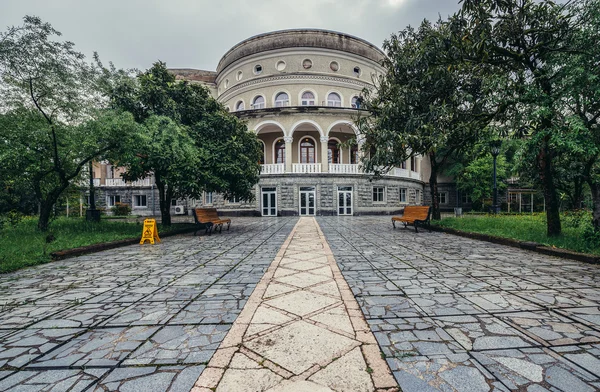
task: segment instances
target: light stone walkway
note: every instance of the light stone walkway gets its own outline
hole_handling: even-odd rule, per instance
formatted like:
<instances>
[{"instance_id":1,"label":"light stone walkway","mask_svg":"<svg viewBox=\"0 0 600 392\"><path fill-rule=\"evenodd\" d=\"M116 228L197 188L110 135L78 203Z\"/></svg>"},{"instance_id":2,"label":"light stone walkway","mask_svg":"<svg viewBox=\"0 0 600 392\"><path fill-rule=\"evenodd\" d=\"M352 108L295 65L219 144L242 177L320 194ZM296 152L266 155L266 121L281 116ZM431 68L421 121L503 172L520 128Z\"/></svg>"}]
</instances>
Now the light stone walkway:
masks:
<instances>
[{"instance_id":1,"label":"light stone walkway","mask_svg":"<svg viewBox=\"0 0 600 392\"><path fill-rule=\"evenodd\" d=\"M301 218L284 244L220 346L197 381L193 392L247 391L292 392L300 391L325 392L398 391L397 385L386 363L381 357L379 347L350 289L343 278L325 238L314 218Z\"/></svg>"}]
</instances>

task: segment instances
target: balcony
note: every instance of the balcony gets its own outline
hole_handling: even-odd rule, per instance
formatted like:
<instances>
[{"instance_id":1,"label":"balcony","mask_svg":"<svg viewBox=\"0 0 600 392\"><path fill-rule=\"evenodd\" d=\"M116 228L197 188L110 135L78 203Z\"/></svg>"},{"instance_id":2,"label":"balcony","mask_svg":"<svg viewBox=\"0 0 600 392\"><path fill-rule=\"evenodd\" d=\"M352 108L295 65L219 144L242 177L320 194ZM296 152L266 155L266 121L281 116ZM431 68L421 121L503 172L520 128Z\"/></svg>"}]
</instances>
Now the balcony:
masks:
<instances>
[{"instance_id":1,"label":"balcony","mask_svg":"<svg viewBox=\"0 0 600 392\"><path fill-rule=\"evenodd\" d=\"M285 172L285 164L262 164L261 167L261 174L263 175L284 174Z\"/></svg>"},{"instance_id":2,"label":"balcony","mask_svg":"<svg viewBox=\"0 0 600 392\"><path fill-rule=\"evenodd\" d=\"M321 173L321 164L319 163L300 163L298 164L293 164L293 173L302 174Z\"/></svg>"},{"instance_id":3,"label":"balcony","mask_svg":"<svg viewBox=\"0 0 600 392\"><path fill-rule=\"evenodd\" d=\"M329 164L328 167L329 168L328 172L324 172L320 163L307 164L303 163L296 163L292 165L292 174L324 174L347 175L356 175L373 174L363 172L358 164ZM423 181L420 173L410 170L399 168L393 168L392 170L382 176L401 178L408 178ZM288 174L285 169L285 164L261 164L261 175L275 175Z\"/></svg>"},{"instance_id":4,"label":"balcony","mask_svg":"<svg viewBox=\"0 0 600 392\"><path fill-rule=\"evenodd\" d=\"M338 174L362 174L362 173L359 169L359 165L357 164L330 164L329 167L329 173Z\"/></svg>"},{"instance_id":5,"label":"balcony","mask_svg":"<svg viewBox=\"0 0 600 392\"><path fill-rule=\"evenodd\" d=\"M153 182L152 178L146 178L139 180L131 182L126 182L120 178L106 178L104 186L109 187L128 187L126 186L135 187L141 187L152 186Z\"/></svg>"}]
</instances>

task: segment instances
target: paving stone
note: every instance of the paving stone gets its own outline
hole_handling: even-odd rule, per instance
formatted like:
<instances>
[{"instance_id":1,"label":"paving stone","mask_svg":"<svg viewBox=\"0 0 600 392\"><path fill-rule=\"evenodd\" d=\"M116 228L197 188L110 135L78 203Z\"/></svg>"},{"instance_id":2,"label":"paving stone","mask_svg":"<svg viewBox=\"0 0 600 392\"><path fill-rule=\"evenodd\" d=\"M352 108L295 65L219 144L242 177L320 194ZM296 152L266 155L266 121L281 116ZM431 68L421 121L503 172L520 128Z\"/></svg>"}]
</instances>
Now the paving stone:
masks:
<instances>
[{"instance_id":1,"label":"paving stone","mask_svg":"<svg viewBox=\"0 0 600 392\"><path fill-rule=\"evenodd\" d=\"M200 326L168 326L163 328L133 352L124 362L124 366L141 365L171 365L194 364L206 363L210 359L230 328L228 326L216 325L202 325Z\"/></svg>"},{"instance_id":2,"label":"paving stone","mask_svg":"<svg viewBox=\"0 0 600 392\"><path fill-rule=\"evenodd\" d=\"M159 303L151 302L139 302L131 305L124 309L120 312L101 323L101 326L128 326L151 325L161 325L165 324L175 316L188 302L163 302Z\"/></svg>"},{"instance_id":3,"label":"paving stone","mask_svg":"<svg viewBox=\"0 0 600 392\"><path fill-rule=\"evenodd\" d=\"M0 338L0 369L20 368L26 365L36 358L48 352L83 331L83 329L66 328L44 329L33 328L19 331L13 334Z\"/></svg>"},{"instance_id":4,"label":"paving stone","mask_svg":"<svg viewBox=\"0 0 600 392\"><path fill-rule=\"evenodd\" d=\"M31 328L82 328L94 327L131 305L130 303L83 303L69 308L34 324Z\"/></svg>"},{"instance_id":5,"label":"paving stone","mask_svg":"<svg viewBox=\"0 0 600 392\"><path fill-rule=\"evenodd\" d=\"M582 307L584 308L557 309L557 313L563 314L569 317L579 321L584 324L588 325L597 330L600 330L600 307Z\"/></svg>"},{"instance_id":6,"label":"paving stone","mask_svg":"<svg viewBox=\"0 0 600 392\"><path fill-rule=\"evenodd\" d=\"M535 312L525 312L502 314L497 315L498 318L524 331L531 336L547 346L600 342L600 331L595 330L583 324L572 321L572 320L557 313L548 311L539 311Z\"/></svg>"},{"instance_id":7,"label":"paving stone","mask_svg":"<svg viewBox=\"0 0 600 392\"><path fill-rule=\"evenodd\" d=\"M38 368L43 367L62 367L117 366L125 357L139 346L149 337L158 330L158 327L150 327L112 328L91 330L71 340L57 349L30 364L29 366Z\"/></svg>"},{"instance_id":8,"label":"paving stone","mask_svg":"<svg viewBox=\"0 0 600 392\"><path fill-rule=\"evenodd\" d=\"M508 292L482 292L478 293L471 293L465 294L466 299L467 299L481 308L493 314L504 312L526 311L533 310L541 310L541 307L527 300Z\"/></svg>"},{"instance_id":9,"label":"paving stone","mask_svg":"<svg viewBox=\"0 0 600 392\"><path fill-rule=\"evenodd\" d=\"M189 392L193 386L195 381L204 369L203 365L197 366L172 366L150 367L123 367L112 370L98 385L94 390L96 391L145 392L160 392L164 391L181 392Z\"/></svg>"},{"instance_id":10,"label":"paving stone","mask_svg":"<svg viewBox=\"0 0 600 392\"><path fill-rule=\"evenodd\" d=\"M19 371L14 373L8 377L0 380L0 391L85 391L100 378L110 370L106 369L84 369L80 370L74 369L65 369L61 370L53 370Z\"/></svg>"},{"instance_id":11,"label":"paving stone","mask_svg":"<svg viewBox=\"0 0 600 392\"><path fill-rule=\"evenodd\" d=\"M46 306L24 305L19 306L15 306L0 308L0 330L5 329L24 328L34 323L59 312L65 308L57 306Z\"/></svg>"},{"instance_id":12,"label":"paving stone","mask_svg":"<svg viewBox=\"0 0 600 392\"><path fill-rule=\"evenodd\" d=\"M407 298L391 296L363 296L356 298L364 314L367 319L380 318L394 318L398 317L411 318L423 316L422 314L415 305L413 301Z\"/></svg>"},{"instance_id":13,"label":"paving stone","mask_svg":"<svg viewBox=\"0 0 600 392\"><path fill-rule=\"evenodd\" d=\"M205 299L193 301L180 310L168 323L169 325L178 324L214 324L233 323L241 311L247 300L232 299L224 300L208 300Z\"/></svg>"},{"instance_id":14,"label":"paving stone","mask_svg":"<svg viewBox=\"0 0 600 392\"><path fill-rule=\"evenodd\" d=\"M477 306L477 302L473 301L469 301L474 297L470 292L466 299L458 294L447 293L449 294L428 294L410 295L411 299L425 315L431 316L438 315L450 315L473 314L480 314L485 312L481 307ZM479 295L488 296L485 294L481 294Z\"/></svg>"},{"instance_id":15,"label":"paving stone","mask_svg":"<svg viewBox=\"0 0 600 392\"><path fill-rule=\"evenodd\" d=\"M598 377L600 377L600 344L590 344L592 345L570 346L563 346L550 348L555 352L561 355L568 360Z\"/></svg>"},{"instance_id":16,"label":"paving stone","mask_svg":"<svg viewBox=\"0 0 600 392\"><path fill-rule=\"evenodd\" d=\"M596 390L592 383L597 380L596 376L576 366L569 363L555 353L546 349L536 348L518 349L478 352L471 353L475 359L488 369L505 385L511 389L525 390L532 385L540 386L550 390L556 390L573 392L586 391L592 392Z\"/></svg>"}]
</instances>

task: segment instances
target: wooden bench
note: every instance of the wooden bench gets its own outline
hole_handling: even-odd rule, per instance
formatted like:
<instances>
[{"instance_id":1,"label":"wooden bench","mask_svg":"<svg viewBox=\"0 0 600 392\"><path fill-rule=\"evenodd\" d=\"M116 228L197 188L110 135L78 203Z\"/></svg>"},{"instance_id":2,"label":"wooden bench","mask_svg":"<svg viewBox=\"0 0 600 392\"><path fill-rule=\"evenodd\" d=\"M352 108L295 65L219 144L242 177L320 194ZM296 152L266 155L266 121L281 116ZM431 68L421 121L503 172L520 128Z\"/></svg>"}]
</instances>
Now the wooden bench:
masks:
<instances>
[{"instance_id":1,"label":"wooden bench","mask_svg":"<svg viewBox=\"0 0 600 392\"><path fill-rule=\"evenodd\" d=\"M396 228L395 222L397 221L403 223L405 228L409 225L413 225L418 234L418 225L422 225L423 227L426 223L430 232L430 206L406 206L402 217L396 216L392 217L392 221L394 229Z\"/></svg>"},{"instance_id":2,"label":"wooden bench","mask_svg":"<svg viewBox=\"0 0 600 392\"><path fill-rule=\"evenodd\" d=\"M221 233L224 222L228 224L227 229L228 231L230 229L231 219L222 219L218 216L216 208L198 208L194 210L194 217L196 225L204 225L205 229L205 234L210 234L218 228ZM198 230L196 230L195 235Z\"/></svg>"}]
</instances>

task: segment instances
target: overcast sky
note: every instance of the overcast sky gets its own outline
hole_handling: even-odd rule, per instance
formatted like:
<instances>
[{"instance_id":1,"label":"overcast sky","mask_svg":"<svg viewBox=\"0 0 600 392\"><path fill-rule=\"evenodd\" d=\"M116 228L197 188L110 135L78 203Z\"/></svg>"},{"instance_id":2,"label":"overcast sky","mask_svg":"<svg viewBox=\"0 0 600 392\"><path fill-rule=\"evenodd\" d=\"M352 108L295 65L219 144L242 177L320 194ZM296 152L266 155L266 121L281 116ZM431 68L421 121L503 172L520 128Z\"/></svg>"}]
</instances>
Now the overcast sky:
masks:
<instances>
[{"instance_id":1,"label":"overcast sky","mask_svg":"<svg viewBox=\"0 0 600 392\"><path fill-rule=\"evenodd\" d=\"M63 33L63 38L74 42L77 49L89 57L96 50L103 62L113 61L117 67L145 69L158 59L166 62L171 68L195 68L215 71L219 59L235 44L254 35L275 30L295 28L317 28L339 31L360 37L380 47L386 38L409 25L418 25L424 18L437 19L438 15L445 17L459 9L458 0L0 0L0 29L5 30L7 26L22 24L23 15L37 15Z\"/></svg>"}]
</instances>

